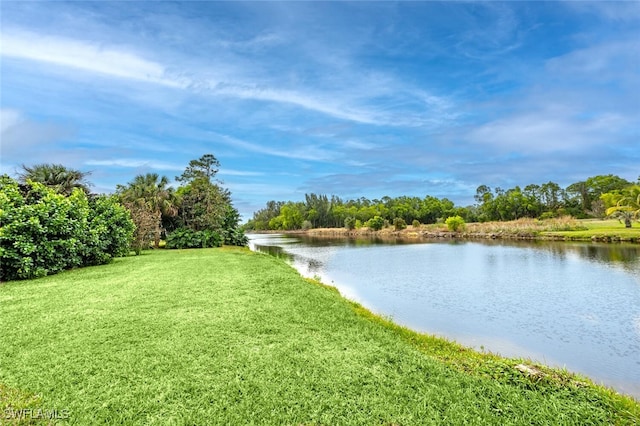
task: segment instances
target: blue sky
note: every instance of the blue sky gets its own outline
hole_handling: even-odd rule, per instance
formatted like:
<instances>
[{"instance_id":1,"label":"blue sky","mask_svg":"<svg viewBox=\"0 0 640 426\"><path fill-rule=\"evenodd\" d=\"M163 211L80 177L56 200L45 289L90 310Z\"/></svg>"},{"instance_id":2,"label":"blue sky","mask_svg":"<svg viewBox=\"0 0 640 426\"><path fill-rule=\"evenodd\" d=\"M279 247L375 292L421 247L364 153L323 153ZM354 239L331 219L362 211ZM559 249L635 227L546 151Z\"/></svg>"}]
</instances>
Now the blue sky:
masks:
<instances>
[{"instance_id":1,"label":"blue sky","mask_svg":"<svg viewBox=\"0 0 640 426\"><path fill-rule=\"evenodd\" d=\"M565 186L593 175L613 173L633 181L640 175L640 2L266 2L0 1L0 65L1 171L13 175L22 164L53 162L90 172L95 192L110 192L142 173L155 172L175 178L191 160L212 152L222 164L219 176L246 220L269 200L302 200L306 192L334 194L347 198L409 195L447 197L460 204L472 204L477 185L508 187L553 181Z\"/></svg>"}]
</instances>

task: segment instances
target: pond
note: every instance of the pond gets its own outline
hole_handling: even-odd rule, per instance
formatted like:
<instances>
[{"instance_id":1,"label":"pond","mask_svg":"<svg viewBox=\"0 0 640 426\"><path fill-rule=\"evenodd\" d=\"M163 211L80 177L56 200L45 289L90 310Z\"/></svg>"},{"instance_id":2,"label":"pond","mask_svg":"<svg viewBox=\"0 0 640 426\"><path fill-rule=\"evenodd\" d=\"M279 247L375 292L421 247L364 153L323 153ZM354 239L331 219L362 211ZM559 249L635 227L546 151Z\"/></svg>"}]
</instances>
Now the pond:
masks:
<instances>
[{"instance_id":1,"label":"pond","mask_svg":"<svg viewBox=\"0 0 640 426\"><path fill-rule=\"evenodd\" d=\"M255 234L250 236L250 246L254 249L284 258L305 276L318 278L324 283L333 285L345 296L394 321L418 331L442 336L470 347L511 357L524 357L586 375L596 381L640 399L640 245L533 242L459 241L410 242L398 240L386 241L375 239L334 239L274 234Z\"/></svg>"}]
</instances>

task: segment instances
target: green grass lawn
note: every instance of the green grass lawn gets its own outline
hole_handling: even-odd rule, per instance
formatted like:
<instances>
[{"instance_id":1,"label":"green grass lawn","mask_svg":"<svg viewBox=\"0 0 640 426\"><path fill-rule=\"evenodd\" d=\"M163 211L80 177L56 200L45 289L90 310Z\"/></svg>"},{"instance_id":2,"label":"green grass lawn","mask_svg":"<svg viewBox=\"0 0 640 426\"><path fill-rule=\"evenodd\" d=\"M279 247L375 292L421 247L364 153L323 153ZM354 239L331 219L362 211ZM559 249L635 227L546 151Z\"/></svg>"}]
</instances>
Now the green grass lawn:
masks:
<instances>
[{"instance_id":1,"label":"green grass lawn","mask_svg":"<svg viewBox=\"0 0 640 426\"><path fill-rule=\"evenodd\" d=\"M632 228L625 228L624 224L617 220L600 220L588 219L579 221L580 225L586 227L586 230L567 231L547 232L542 233L545 235L552 235L563 236L572 239L583 239L600 238L604 237L627 240L632 239L636 241L640 241L640 222L632 221Z\"/></svg>"},{"instance_id":2,"label":"green grass lawn","mask_svg":"<svg viewBox=\"0 0 640 426\"><path fill-rule=\"evenodd\" d=\"M54 410L69 415L64 424L275 424L307 425L540 424L633 424L640 421L640 405L635 401L580 380L565 372L543 368L529 375L514 368L518 361L473 352L442 340L417 334L393 324L340 297L335 290L307 281L279 259L236 248L176 251L161 250L119 260L111 264L66 272L52 277L0 284L0 422L11 423L6 413L24 408Z\"/></svg>"}]
</instances>

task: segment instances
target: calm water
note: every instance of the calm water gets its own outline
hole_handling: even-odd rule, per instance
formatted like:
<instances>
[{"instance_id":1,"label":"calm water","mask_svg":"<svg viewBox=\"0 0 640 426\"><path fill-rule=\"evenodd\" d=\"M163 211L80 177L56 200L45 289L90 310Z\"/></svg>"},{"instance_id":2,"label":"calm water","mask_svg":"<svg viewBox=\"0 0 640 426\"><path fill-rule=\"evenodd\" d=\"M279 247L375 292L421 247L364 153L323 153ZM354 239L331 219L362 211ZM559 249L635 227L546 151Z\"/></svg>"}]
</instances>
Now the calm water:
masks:
<instances>
[{"instance_id":1,"label":"calm water","mask_svg":"<svg viewBox=\"0 0 640 426\"><path fill-rule=\"evenodd\" d=\"M601 245L562 243L454 242L407 243L396 241L312 238L271 234L250 236L252 248L285 258L305 276L316 277L338 288L343 295L362 304L377 313L392 317L394 321L417 330L447 337L465 345L514 357L525 357L587 375L596 381L640 398L640 245Z\"/></svg>"}]
</instances>

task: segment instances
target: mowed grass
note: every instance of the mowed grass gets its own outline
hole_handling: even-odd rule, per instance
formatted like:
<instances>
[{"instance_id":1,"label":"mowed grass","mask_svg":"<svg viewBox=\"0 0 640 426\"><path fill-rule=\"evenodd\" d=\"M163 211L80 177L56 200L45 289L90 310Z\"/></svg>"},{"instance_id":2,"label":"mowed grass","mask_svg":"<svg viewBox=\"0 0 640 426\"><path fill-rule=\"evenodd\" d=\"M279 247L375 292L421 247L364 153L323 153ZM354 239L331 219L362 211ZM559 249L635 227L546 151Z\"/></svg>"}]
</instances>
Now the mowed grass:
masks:
<instances>
[{"instance_id":1,"label":"mowed grass","mask_svg":"<svg viewBox=\"0 0 640 426\"><path fill-rule=\"evenodd\" d=\"M604 238L640 241L640 222L636 221L632 221L632 228L625 228L623 223L617 220L601 220L588 219L579 221L580 225L587 229L565 231L545 232L542 235L557 236L563 236L570 239L589 239L593 238L600 239Z\"/></svg>"},{"instance_id":2,"label":"mowed grass","mask_svg":"<svg viewBox=\"0 0 640 426\"><path fill-rule=\"evenodd\" d=\"M111 265L81 269L42 279L0 284L0 415L0 422L15 423L5 413L26 408L67 412L69 417L58 421L65 424L196 424L351 425L506 424L633 424L640 421L640 407L636 401L578 379L565 372L543 369L530 375L513 368L519 362L474 352L443 340L414 333L389 322L342 298L335 290L304 279L279 259L245 250L226 248L176 251L161 250L114 261Z\"/></svg>"}]
</instances>

